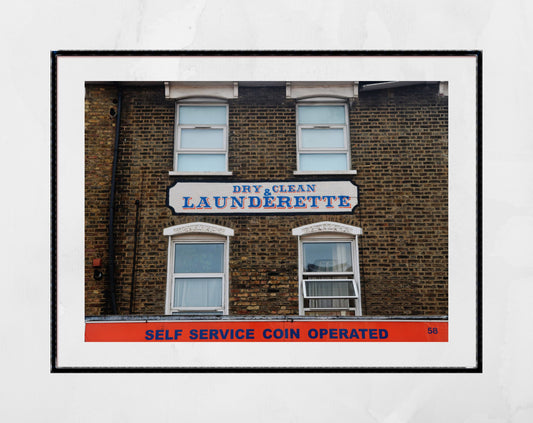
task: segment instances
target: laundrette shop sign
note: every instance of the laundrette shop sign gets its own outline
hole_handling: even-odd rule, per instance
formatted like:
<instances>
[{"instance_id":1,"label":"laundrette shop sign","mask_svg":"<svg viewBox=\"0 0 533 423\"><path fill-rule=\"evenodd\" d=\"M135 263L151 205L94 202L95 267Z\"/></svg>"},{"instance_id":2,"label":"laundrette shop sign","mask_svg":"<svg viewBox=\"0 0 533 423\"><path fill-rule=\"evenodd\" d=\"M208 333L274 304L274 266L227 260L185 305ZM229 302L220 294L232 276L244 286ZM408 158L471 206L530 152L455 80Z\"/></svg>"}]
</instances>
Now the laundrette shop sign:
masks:
<instances>
[{"instance_id":1,"label":"laundrette shop sign","mask_svg":"<svg viewBox=\"0 0 533 423\"><path fill-rule=\"evenodd\" d=\"M358 203L358 187L351 181L270 182L253 182L178 182L169 188L167 194L167 205L172 209L174 214L232 214L236 213L281 214L304 213L351 213Z\"/></svg>"}]
</instances>

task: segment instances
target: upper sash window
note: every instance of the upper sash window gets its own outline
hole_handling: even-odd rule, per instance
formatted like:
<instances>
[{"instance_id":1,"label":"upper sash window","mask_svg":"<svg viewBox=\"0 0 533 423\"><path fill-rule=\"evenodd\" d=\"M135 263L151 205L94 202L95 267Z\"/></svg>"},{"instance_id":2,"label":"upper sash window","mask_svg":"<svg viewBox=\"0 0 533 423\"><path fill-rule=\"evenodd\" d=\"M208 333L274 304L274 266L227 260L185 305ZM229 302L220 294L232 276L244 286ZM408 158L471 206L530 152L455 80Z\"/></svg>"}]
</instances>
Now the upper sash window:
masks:
<instances>
[{"instance_id":1,"label":"upper sash window","mask_svg":"<svg viewBox=\"0 0 533 423\"><path fill-rule=\"evenodd\" d=\"M175 151L174 158L174 172L183 173L215 173L228 172L228 104L183 104L177 103L177 117Z\"/></svg>"},{"instance_id":2,"label":"upper sash window","mask_svg":"<svg viewBox=\"0 0 533 423\"><path fill-rule=\"evenodd\" d=\"M347 104L337 103L319 104L301 104L297 105L297 139L298 161L298 170L306 172L319 172L350 171L350 149Z\"/></svg>"}]
</instances>

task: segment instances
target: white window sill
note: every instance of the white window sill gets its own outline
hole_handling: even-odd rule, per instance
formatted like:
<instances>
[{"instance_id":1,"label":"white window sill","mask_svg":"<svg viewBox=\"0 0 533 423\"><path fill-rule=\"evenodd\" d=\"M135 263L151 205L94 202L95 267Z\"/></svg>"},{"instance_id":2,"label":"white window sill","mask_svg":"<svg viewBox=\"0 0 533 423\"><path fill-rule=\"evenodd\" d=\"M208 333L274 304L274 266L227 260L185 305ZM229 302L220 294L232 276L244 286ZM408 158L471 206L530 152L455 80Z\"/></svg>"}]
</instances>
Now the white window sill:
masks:
<instances>
[{"instance_id":1,"label":"white window sill","mask_svg":"<svg viewBox=\"0 0 533 423\"><path fill-rule=\"evenodd\" d=\"M219 172L211 172L207 171L203 172L186 172L170 171L169 174L171 176L229 176L233 175L233 172L229 171Z\"/></svg>"},{"instance_id":2,"label":"white window sill","mask_svg":"<svg viewBox=\"0 0 533 423\"><path fill-rule=\"evenodd\" d=\"M295 176L296 175L353 175L358 174L356 170L334 171L300 171L298 170L293 172Z\"/></svg>"}]
</instances>

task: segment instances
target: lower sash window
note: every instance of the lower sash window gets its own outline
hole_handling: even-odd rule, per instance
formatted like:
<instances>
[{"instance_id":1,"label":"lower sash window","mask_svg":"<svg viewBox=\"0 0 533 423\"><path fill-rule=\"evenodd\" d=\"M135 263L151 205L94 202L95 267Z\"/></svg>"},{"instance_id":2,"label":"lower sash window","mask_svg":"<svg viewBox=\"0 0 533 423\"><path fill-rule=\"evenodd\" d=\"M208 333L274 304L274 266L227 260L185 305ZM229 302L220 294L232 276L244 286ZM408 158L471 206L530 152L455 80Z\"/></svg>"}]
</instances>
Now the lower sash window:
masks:
<instances>
[{"instance_id":1,"label":"lower sash window","mask_svg":"<svg viewBox=\"0 0 533 423\"><path fill-rule=\"evenodd\" d=\"M300 315L337 315L342 316L353 315L362 316L357 236L363 232L359 228L332 222L322 222L315 224L309 225L293 230L293 234L299 236L299 246L300 258L299 262L300 300Z\"/></svg>"},{"instance_id":2,"label":"lower sash window","mask_svg":"<svg viewBox=\"0 0 533 423\"><path fill-rule=\"evenodd\" d=\"M193 228L199 231L203 229L207 232L213 225L201 224L191 227L189 224L166 229L167 234L175 232L169 239L169 267L167 289L167 303L166 310L167 314L195 314L199 313L222 314L228 314L228 259L229 237L234 232L227 228L220 227L220 234L199 232L195 233L186 232Z\"/></svg>"}]
</instances>

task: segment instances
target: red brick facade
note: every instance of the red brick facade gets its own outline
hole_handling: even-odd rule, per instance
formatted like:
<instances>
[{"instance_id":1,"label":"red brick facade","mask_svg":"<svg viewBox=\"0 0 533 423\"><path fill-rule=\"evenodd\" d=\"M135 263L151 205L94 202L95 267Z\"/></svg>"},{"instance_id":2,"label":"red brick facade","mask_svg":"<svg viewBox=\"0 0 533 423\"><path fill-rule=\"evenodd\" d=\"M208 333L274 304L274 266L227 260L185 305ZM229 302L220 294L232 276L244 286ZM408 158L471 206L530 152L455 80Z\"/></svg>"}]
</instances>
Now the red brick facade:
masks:
<instances>
[{"instance_id":1,"label":"red brick facade","mask_svg":"<svg viewBox=\"0 0 533 423\"><path fill-rule=\"evenodd\" d=\"M437 85L431 84L360 93L349 107L352 169L358 170L356 175L320 176L293 175L296 168L296 101L285 98L285 87L239 87L239 98L229 101L229 168L234 175L215 177L170 176L173 164L175 101L165 99L163 83L152 85L123 87L122 117L118 155L114 234L116 254L116 297L118 314L164 315L167 278L168 240L162 229L175 225L200 221L232 228L236 234L230 240L229 275L229 315L298 315L298 242L291 232L296 227L322 221L332 221L360 227L364 233L359 238L359 252L363 315L375 316L408 315L448 315L448 176L448 97L439 96ZM165 204L167 188L178 181L270 181L351 180L359 186L359 203L353 214L328 215L174 216ZM87 317L111 314L107 266L109 205L118 94L116 86L86 84L86 131L85 148L86 200L85 254L86 276L85 310ZM104 278L94 280L92 263L95 258L102 258ZM139 203L139 225L136 260L134 254L136 199Z\"/></svg>"}]
</instances>

